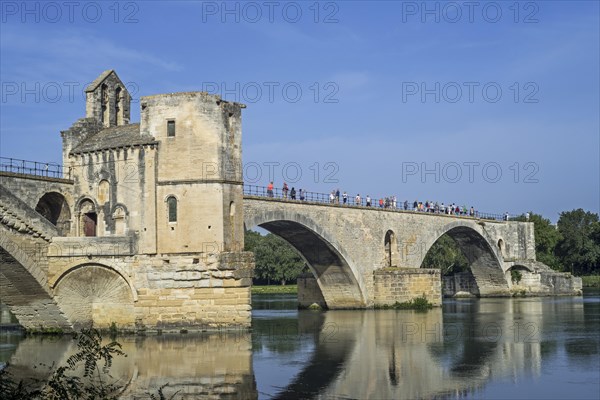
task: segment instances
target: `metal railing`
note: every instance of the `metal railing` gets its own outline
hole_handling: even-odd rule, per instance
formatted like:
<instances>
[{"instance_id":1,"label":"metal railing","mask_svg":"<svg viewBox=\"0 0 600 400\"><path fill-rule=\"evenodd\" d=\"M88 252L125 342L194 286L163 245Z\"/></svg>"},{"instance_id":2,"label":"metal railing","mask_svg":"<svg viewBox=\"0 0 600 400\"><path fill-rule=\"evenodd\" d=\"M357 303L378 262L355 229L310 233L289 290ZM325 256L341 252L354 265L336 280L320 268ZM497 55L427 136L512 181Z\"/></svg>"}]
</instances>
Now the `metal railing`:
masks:
<instances>
[{"instance_id":1,"label":"metal railing","mask_svg":"<svg viewBox=\"0 0 600 400\"><path fill-rule=\"evenodd\" d=\"M19 174L55 178L64 178L68 179L70 177L65 177L62 165L56 163L32 161L17 159L2 157L0 157L0 171Z\"/></svg>"},{"instance_id":2,"label":"metal railing","mask_svg":"<svg viewBox=\"0 0 600 400\"><path fill-rule=\"evenodd\" d=\"M445 212L431 210L416 211L411 202L406 209L403 202L397 202L396 207L390 202L384 202L381 206L379 199L372 198L369 203L366 198L357 199L353 196L348 195L344 201L343 194L338 197L332 194L290 189L285 191L281 188L274 188L269 192L268 187L244 184L243 189L244 195L268 198L275 198L292 202L304 202L326 204L344 207L364 207L381 208L401 212L418 212L434 214L449 214ZM0 157L0 171L18 174L46 177L70 179L70 172L65 176L62 165L55 163L30 161L10 158ZM472 216L468 211L451 214L458 217L472 217L480 219L497 220L504 220L505 216L501 214L489 213L477 211Z\"/></svg>"},{"instance_id":3,"label":"metal railing","mask_svg":"<svg viewBox=\"0 0 600 400\"><path fill-rule=\"evenodd\" d=\"M268 187L244 184L243 194L247 196L261 197L278 199L293 202L304 202L325 204L343 207L366 207L377 208L400 212L417 212L426 214L441 215L446 215L450 213L446 212L436 211L432 209L423 211L415 210L411 202L406 209L403 202L397 202L395 208L392 202L384 202L381 206L379 197L371 199L369 204L366 198L360 198L358 202L356 197L348 195L345 202L342 193L339 197L326 193L322 193L296 190L292 192L291 188L285 191L281 188L274 188L269 192ZM461 211L459 213L453 212L451 215L458 217L466 217L491 220L504 220L505 216L501 214L475 211L473 216L467 209L467 212ZM446 206L447 210L450 207Z\"/></svg>"}]
</instances>

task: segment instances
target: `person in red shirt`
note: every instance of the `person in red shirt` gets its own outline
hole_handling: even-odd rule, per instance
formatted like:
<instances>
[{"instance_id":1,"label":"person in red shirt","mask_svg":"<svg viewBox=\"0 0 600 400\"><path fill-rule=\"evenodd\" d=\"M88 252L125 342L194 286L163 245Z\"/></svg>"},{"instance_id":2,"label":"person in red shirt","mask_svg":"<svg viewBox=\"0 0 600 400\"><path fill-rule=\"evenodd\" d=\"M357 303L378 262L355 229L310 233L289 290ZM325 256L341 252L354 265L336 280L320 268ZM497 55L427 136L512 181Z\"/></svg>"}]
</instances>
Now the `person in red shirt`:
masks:
<instances>
[{"instance_id":1,"label":"person in red shirt","mask_svg":"<svg viewBox=\"0 0 600 400\"><path fill-rule=\"evenodd\" d=\"M273 190L274 186L272 180L267 187L267 193L268 197L273 197Z\"/></svg>"}]
</instances>

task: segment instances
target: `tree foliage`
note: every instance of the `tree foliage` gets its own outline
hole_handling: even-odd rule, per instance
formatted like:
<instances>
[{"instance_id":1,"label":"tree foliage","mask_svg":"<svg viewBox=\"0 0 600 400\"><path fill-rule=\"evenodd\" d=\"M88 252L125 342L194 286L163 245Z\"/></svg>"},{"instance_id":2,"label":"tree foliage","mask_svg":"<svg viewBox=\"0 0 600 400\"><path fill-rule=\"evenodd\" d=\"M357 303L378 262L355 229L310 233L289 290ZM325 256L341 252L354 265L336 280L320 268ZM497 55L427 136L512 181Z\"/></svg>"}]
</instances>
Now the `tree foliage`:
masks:
<instances>
[{"instance_id":1,"label":"tree foliage","mask_svg":"<svg viewBox=\"0 0 600 400\"><path fill-rule=\"evenodd\" d=\"M270 233L265 236L253 231L245 231L245 250L254 252L255 256L255 281L262 283L272 284L271 281L280 282L283 286L287 282L295 281L302 272L306 271L305 262L291 245L277 236Z\"/></svg>"},{"instance_id":2,"label":"tree foliage","mask_svg":"<svg viewBox=\"0 0 600 400\"><path fill-rule=\"evenodd\" d=\"M551 224L549 220L531 211L529 221L534 223L537 260L555 269L574 273L576 275L600 274L600 224L598 214L587 212L582 209L562 212L556 226ZM526 217L522 215L513 220L520 221L526 221Z\"/></svg>"},{"instance_id":3,"label":"tree foliage","mask_svg":"<svg viewBox=\"0 0 600 400\"><path fill-rule=\"evenodd\" d=\"M444 275L449 275L456 272L466 271L469 266L468 260L467 260L459 246L454 239L445 233L437 240L427 253L422 265L425 268L433 268L440 269Z\"/></svg>"},{"instance_id":4,"label":"tree foliage","mask_svg":"<svg viewBox=\"0 0 600 400\"><path fill-rule=\"evenodd\" d=\"M561 213L557 225L562 238L556 247L556 254L561 260L564 270L571 271L576 275L591 274L600 272L600 224L598 214L587 212L582 209L578 209Z\"/></svg>"}]
</instances>

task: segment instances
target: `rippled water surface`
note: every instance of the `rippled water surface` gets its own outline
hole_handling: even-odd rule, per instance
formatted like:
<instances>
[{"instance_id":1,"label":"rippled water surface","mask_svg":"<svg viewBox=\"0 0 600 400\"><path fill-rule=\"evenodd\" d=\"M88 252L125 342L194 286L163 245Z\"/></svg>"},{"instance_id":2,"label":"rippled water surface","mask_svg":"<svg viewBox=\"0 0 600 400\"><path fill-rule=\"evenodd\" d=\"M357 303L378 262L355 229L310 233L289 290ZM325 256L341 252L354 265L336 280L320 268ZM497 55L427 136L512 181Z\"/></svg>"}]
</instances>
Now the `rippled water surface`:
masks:
<instances>
[{"instance_id":1,"label":"rippled water surface","mask_svg":"<svg viewBox=\"0 0 600 400\"><path fill-rule=\"evenodd\" d=\"M253 328L251 332L117 338L129 357L116 359L111 374L125 387L122 397L126 399L148 398L148 393L168 382L166 393L179 392L176 398L289 398L355 399L440 398L535 399L600 399L600 292L587 291L583 297L508 299L447 300L442 308L424 312L385 310L316 312L296 310L295 296L286 295L254 296L253 301ZM45 378L48 368L33 368L37 363L61 365L74 347L70 338L27 337L5 332L0 337L0 361L9 361L13 374L22 377Z\"/></svg>"}]
</instances>

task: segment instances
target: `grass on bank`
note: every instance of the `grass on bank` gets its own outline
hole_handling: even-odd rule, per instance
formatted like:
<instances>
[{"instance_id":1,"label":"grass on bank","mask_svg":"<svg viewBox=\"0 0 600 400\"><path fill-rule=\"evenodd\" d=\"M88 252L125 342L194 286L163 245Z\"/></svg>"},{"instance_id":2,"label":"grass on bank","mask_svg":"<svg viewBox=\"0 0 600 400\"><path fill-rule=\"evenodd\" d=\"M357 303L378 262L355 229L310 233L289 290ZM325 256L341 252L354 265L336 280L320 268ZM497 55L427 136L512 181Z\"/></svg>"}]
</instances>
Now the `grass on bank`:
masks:
<instances>
[{"instance_id":1,"label":"grass on bank","mask_svg":"<svg viewBox=\"0 0 600 400\"><path fill-rule=\"evenodd\" d=\"M582 276L582 286L585 287L589 287L600 288L600 275L591 275L589 276Z\"/></svg>"},{"instance_id":2,"label":"grass on bank","mask_svg":"<svg viewBox=\"0 0 600 400\"><path fill-rule=\"evenodd\" d=\"M389 309L410 310L425 311L433 308L433 304L428 301L424 295L423 296L415 298L409 301L400 303L401 302L396 302L391 305L376 305L374 309Z\"/></svg>"},{"instance_id":3,"label":"grass on bank","mask_svg":"<svg viewBox=\"0 0 600 400\"><path fill-rule=\"evenodd\" d=\"M297 285L267 285L261 286L257 285L253 285L251 289L251 294L297 294L298 290Z\"/></svg>"}]
</instances>

